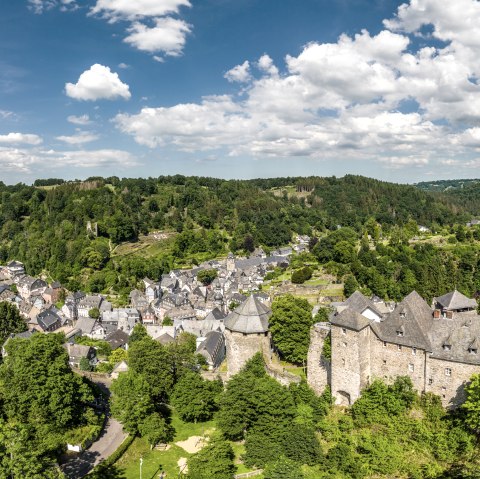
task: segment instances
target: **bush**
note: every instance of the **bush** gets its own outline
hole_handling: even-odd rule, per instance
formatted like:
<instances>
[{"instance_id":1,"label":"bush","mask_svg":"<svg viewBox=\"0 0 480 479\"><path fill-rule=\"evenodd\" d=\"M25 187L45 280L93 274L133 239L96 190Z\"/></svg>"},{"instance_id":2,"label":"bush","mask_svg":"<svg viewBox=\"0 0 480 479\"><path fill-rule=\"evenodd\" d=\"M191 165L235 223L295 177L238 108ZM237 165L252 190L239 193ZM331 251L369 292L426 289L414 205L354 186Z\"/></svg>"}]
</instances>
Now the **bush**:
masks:
<instances>
[{"instance_id":1,"label":"bush","mask_svg":"<svg viewBox=\"0 0 480 479\"><path fill-rule=\"evenodd\" d=\"M297 284L302 284L306 281L310 279L311 279L313 272L311 268L307 266L297 270L292 273L291 278L292 283Z\"/></svg>"}]
</instances>

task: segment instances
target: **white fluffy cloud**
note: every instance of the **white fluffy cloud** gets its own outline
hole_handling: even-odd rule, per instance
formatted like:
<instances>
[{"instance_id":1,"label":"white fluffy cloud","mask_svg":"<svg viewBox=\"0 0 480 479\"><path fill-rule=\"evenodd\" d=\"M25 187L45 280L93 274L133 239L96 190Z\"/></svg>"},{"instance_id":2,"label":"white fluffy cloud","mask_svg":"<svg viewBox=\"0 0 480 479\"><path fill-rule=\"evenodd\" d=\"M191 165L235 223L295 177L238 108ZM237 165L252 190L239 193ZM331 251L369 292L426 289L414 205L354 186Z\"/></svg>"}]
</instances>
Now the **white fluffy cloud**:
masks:
<instances>
[{"instance_id":1,"label":"white fluffy cloud","mask_svg":"<svg viewBox=\"0 0 480 479\"><path fill-rule=\"evenodd\" d=\"M83 131L77 131L74 135L68 136L61 136L55 137L59 140L65 143L72 145L80 145L95 141L99 139L99 135L95 134L91 132Z\"/></svg>"},{"instance_id":2,"label":"white fluffy cloud","mask_svg":"<svg viewBox=\"0 0 480 479\"><path fill-rule=\"evenodd\" d=\"M225 73L224 77L230 82L236 82L243 83L247 82L251 79L250 70L250 65L248 61L246 61L242 64L234 67Z\"/></svg>"},{"instance_id":3,"label":"white fluffy cloud","mask_svg":"<svg viewBox=\"0 0 480 479\"><path fill-rule=\"evenodd\" d=\"M40 168L44 171L48 169L55 171L63 167L70 167L84 169L114 167L119 169L133 167L139 164L135 157L128 152L123 150L110 149L67 151L62 151L48 150L36 148L16 148L0 146L0 169L7 172L26 173L34 172Z\"/></svg>"},{"instance_id":4,"label":"white fluffy cloud","mask_svg":"<svg viewBox=\"0 0 480 479\"><path fill-rule=\"evenodd\" d=\"M89 115L85 114L80 116L71 115L67 117L67 121L73 124L78 125L84 126L90 124L91 122Z\"/></svg>"},{"instance_id":5,"label":"white fluffy cloud","mask_svg":"<svg viewBox=\"0 0 480 479\"><path fill-rule=\"evenodd\" d=\"M68 83L65 86L65 93L70 97L79 100L89 100L93 101L102 99L113 100L118 98L122 98L128 100L131 96L128 85L121 81L117 73L112 72L109 67L98 64L95 64L81 74L76 84Z\"/></svg>"},{"instance_id":6,"label":"white fluffy cloud","mask_svg":"<svg viewBox=\"0 0 480 479\"><path fill-rule=\"evenodd\" d=\"M191 31L191 26L181 19L175 18L171 15L178 14L181 7L191 7L190 0L97 0L95 6L91 8L90 15L100 15L111 23L121 20L131 22L127 29L128 35L124 38L124 42L139 50L154 54L153 58L157 61L164 61L158 52L168 56L178 56L182 54L186 41L186 37Z\"/></svg>"},{"instance_id":7,"label":"white fluffy cloud","mask_svg":"<svg viewBox=\"0 0 480 479\"><path fill-rule=\"evenodd\" d=\"M76 10L78 7L75 0L28 0L29 7L34 13L39 14L58 6L62 11L67 11Z\"/></svg>"},{"instance_id":8,"label":"white fluffy cloud","mask_svg":"<svg viewBox=\"0 0 480 479\"><path fill-rule=\"evenodd\" d=\"M41 137L35 134L29 134L14 132L12 132L4 135L0 135L0 145L16 145L20 144L37 145L41 144L43 141Z\"/></svg>"},{"instance_id":9,"label":"white fluffy cloud","mask_svg":"<svg viewBox=\"0 0 480 479\"><path fill-rule=\"evenodd\" d=\"M446 167L461 158L464 166L476 164L480 143L480 60L478 53L480 42L480 1L464 0L440 2L436 0L413 0L400 7L395 18L384 21L385 29L375 36L364 30L353 36L341 35L335 43L311 43L306 45L298 56L286 56L283 69L279 69L267 54L255 61L247 60L224 74L227 81L240 83L237 94L205 97L201 102L180 104L170 107L145 107L135 115L121 114L114 119L120 130L133 136L138 143L153 147L169 146L184 151L225 149L231 155L245 155L279 157L297 156L326 159L377 160L387 168L428 167L438 162ZM423 38L421 48L410 38L422 34L424 26L431 26L432 34Z\"/></svg>"},{"instance_id":10,"label":"white fluffy cloud","mask_svg":"<svg viewBox=\"0 0 480 479\"><path fill-rule=\"evenodd\" d=\"M189 0L97 0L96 4L91 10L91 14L101 14L113 21L120 19L135 19L141 17L158 17L173 13L178 13L180 6L191 7Z\"/></svg>"},{"instance_id":11,"label":"white fluffy cloud","mask_svg":"<svg viewBox=\"0 0 480 479\"><path fill-rule=\"evenodd\" d=\"M170 17L155 18L155 26L151 28L140 22L134 22L128 30L129 34L123 41L133 46L139 50L151 53L162 52L169 56L179 56L182 52L186 42L186 35L191 32L190 26L182 20L177 19Z\"/></svg>"}]
</instances>

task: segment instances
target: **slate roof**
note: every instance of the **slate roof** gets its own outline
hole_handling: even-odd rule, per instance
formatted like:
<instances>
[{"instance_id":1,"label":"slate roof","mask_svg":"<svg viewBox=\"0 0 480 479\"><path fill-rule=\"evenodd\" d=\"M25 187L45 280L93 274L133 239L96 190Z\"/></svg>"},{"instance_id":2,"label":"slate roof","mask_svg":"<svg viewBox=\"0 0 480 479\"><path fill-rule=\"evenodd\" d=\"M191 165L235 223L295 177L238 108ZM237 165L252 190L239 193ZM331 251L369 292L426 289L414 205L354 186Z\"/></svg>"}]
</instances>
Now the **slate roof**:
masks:
<instances>
[{"instance_id":1,"label":"slate roof","mask_svg":"<svg viewBox=\"0 0 480 479\"><path fill-rule=\"evenodd\" d=\"M429 306L417 292L413 291L400 303L396 307L393 312L386 316L384 320L378 323L372 322L371 327L380 339L388 342L409 347L414 347L428 351L432 351L432 346L428 337L428 333L433 323L433 313Z\"/></svg>"},{"instance_id":2,"label":"slate roof","mask_svg":"<svg viewBox=\"0 0 480 479\"><path fill-rule=\"evenodd\" d=\"M272 313L271 309L270 309L253 296L250 296L239 306L224 319L225 328L231 331L246 333L263 333L268 331L269 324L268 320Z\"/></svg>"},{"instance_id":3,"label":"slate roof","mask_svg":"<svg viewBox=\"0 0 480 479\"><path fill-rule=\"evenodd\" d=\"M205 339L197 348L196 352L205 356L210 358L214 366L217 366L221 359L223 359L225 351L225 340L224 336L221 332L215 331L211 331L206 334Z\"/></svg>"},{"instance_id":4,"label":"slate roof","mask_svg":"<svg viewBox=\"0 0 480 479\"><path fill-rule=\"evenodd\" d=\"M236 260L235 262L235 266L237 269L244 270L248 268L256 267L264 262L264 259L263 259L259 257L254 257L252 258Z\"/></svg>"},{"instance_id":5,"label":"slate roof","mask_svg":"<svg viewBox=\"0 0 480 479\"><path fill-rule=\"evenodd\" d=\"M70 358L73 359L83 358L87 358L92 348L91 346L70 343L66 343L65 347L66 347L68 353Z\"/></svg>"},{"instance_id":6,"label":"slate roof","mask_svg":"<svg viewBox=\"0 0 480 479\"><path fill-rule=\"evenodd\" d=\"M92 318L88 317L80 317L77 321L75 325L76 328L81 329L83 335L91 334L97 322L97 319Z\"/></svg>"},{"instance_id":7,"label":"slate roof","mask_svg":"<svg viewBox=\"0 0 480 479\"><path fill-rule=\"evenodd\" d=\"M223 320L227 315L217 308L214 308L205 318L205 320Z\"/></svg>"},{"instance_id":8,"label":"slate roof","mask_svg":"<svg viewBox=\"0 0 480 479\"><path fill-rule=\"evenodd\" d=\"M124 345L128 343L129 339L129 335L125 332L121 330L117 330L105 336L105 341L107 341L110 345L112 349L113 350L117 349L124 346Z\"/></svg>"},{"instance_id":9,"label":"slate roof","mask_svg":"<svg viewBox=\"0 0 480 479\"><path fill-rule=\"evenodd\" d=\"M362 314L368 308L375 312L378 316L382 317L382 314L376 306L374 302L367 298L361 293L359 291L355 291L344 303L344 304L358 313Z\"/></svg>"},{"instance_id":10,"label":"slate roof","mask_svg":"<svg viewBox=\"0 0 480 479\"><path fill-rule=\"evenodd\" d=\"M175 341L175 340L171 335L167 333L164 333L161 335L154 339L156 341L163 345L166 345L171 343Z\"/></svg>"},{"instance_id":11,"label":"slate roof","mask_svg":"<svg viewBox=\"0 0 480 479\"><path fill-rule=\"evenodd\" d=\"M444 309L448 311L457 311L467 309L477 309L477 303L475 299L471 299L467 297L455 289L454 291L446 294L438 298L436 298L436 302Z\"/></svg>"},{"instance_id":12,"label":"slate roof","mask_svg":"<svg viewBox=\"0 0 480 479\"><path fill-rule=\"evenodd\" d=\"M46 330L57 323L60 328L61 323L61 319L59 315L53 309L48 309L38 314L37 319L39 326L44 330Z\"/></svg>"},{"instance_id":13,"label":"slate roof","mask_svg":"<svg viewBox=\"0 0 480 479\"><path fill-rule=\"evenodd\" d=\"M441 359L469 364L480 365L480 347L478 346L480 342L480 316L469 313L454 313L452 319L442 318L433 321L432 327L429 332L429 337L433 351L431 357ZM444 348L444 344L450 346L450 348ZM472 352L476 349L476 353Z\"/></svg>"},{"instance_id":14,"label":"slate roof","mask_svg":"<svg viewBox=\"0 0 480 479\"><path fill-rule=\"evenodd\" d=\"M330 316L330 322L335 325L351 329L356 331L360 331L366 327L370 324L370 320L362 315L358 312L351 308L346 308L339 312L335 313Z\"/></svg>"}]
</instances>

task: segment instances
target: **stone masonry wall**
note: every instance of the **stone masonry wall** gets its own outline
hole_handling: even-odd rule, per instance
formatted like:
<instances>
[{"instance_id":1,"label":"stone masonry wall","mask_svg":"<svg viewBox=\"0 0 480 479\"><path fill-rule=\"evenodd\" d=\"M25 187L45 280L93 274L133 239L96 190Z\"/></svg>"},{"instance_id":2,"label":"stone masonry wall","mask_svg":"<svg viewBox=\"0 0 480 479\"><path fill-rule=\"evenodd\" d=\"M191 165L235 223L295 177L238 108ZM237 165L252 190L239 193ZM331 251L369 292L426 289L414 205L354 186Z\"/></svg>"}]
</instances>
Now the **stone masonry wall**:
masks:
<instances>
[{"instance_id":1,"label":"stone masonry wall","mask_svg":"<svg viewBox=\"0 0 480 479\"><path fill-rule=\"evenodd\" d=\"M426 377L426 391L440 396L443 406L449 408L453 408L459 406L465 399L464 387L469 381L472 375L480 372L480 366L473 365L432 358L430 356L427 360Z\"/></svg>"},{"instance_id":2,"label":"stone masonry wall","mask_svg":"<svg viewBox=\"0 0 480 479\"><path fill-rule=\"evenodd\" d=\"M331 384L332 394L338 405L348 406L358 399L362 386L362 377L360 367L360 353L359 334L364 333L332 325L331 333L332 349L331 376Z\"/></svg>"},{"instance_id":3,"label":"stone masonry wall","mask_svg":"<svg viewBox=\"0 0 480 479\"><path fill-rule=\"evenodd\" d=\"M261 352L270 347L270 337L260 333L258 334L246 334L230 331L225 329L227 368L227 377L229 378L239 372L248 360L252 358L256 353Z\"/></svg>"},{"instance_id":4,"label":"stone masonry wall","mask_svg":"<svg viewBox=\"0 0 480 479\"><path fill-rule=\"evenodd\" d=\"M326 338L330 333L331 328L329 323L318 323L312 327L310 333L310 342L307 359L307 381L310 387L319 395L323 393L326 386L330 384L330 375L331 365L329 361L322 357L323 346Z\"/></svg>"},{"instance_id":5,"label":"stone masonry wall","mask_svg":"<svg viewBox=\"0 0 480 479\"><path fill-rule=\"evenodd\" d=\"M425 367L426 355L424 350L412 348L404 346L399 347L398 345L381 341L372 333L371 342L372 372L372 380L376 378L380 379L388 383L393 383L396 377L401 376L408 376L412 381L414 388L421 394L425 389Z\"/></svg>"}]
</instances>

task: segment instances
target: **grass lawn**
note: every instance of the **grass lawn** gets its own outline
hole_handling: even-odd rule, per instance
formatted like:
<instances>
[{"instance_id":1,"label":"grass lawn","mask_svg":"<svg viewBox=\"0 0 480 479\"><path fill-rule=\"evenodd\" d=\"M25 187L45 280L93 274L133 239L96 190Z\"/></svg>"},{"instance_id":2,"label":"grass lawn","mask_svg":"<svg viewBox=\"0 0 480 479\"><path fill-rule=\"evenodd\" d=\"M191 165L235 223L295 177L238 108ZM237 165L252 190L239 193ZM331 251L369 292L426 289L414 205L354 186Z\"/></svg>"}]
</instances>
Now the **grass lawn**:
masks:
<instances>
[{"instance_id":1,"label":"grass lawn","mask_svg":"<svg viewBox=\"0 0 480 479\"><path fill-rule=\"evenodd\" d=\"M168 451L151 450L147 441L141 438L136 438L124 455L119 460L115 465L125 479L140 479L140 458L143 457L142 474L142 479L156 479L163 470L167 473L166 478L178 478L179 470L177 463L180 458L188 458L192 455L173 443L183 441L192 436L200 436L211 433L215 428L215 421L210 421L203 423L186 423L182 421L174 414L172 418L172 425L175 427L176 433L174 441ZM242 463L240 458L244 451L244 444L237 442L231 442L232 446L234 450L235 454L238 473L247 472L253 470L248 468ZM256 476L258 479L262 479L263 476Z\"/></svg>"}]
</instances>

